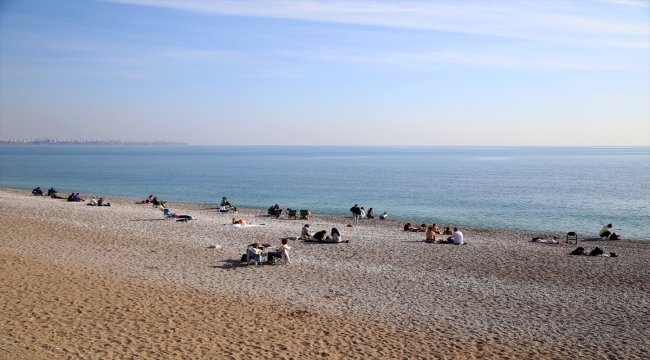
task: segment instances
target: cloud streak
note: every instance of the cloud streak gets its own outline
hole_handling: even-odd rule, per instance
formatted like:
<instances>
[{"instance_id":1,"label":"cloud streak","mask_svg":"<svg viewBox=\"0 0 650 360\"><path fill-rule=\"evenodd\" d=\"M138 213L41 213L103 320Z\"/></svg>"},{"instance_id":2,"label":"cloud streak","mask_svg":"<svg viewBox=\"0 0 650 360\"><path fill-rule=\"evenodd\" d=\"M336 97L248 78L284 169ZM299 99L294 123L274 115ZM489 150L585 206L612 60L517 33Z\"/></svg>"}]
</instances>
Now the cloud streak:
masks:
<instances>
[{"instance_id":1,"label":"cloud streak","mask_svg":"<svg viewBox=\"0 0 650 360\"><path fill-rule=\"evenodd\" d=\"M274 18L399 28L426 30L539 41L593 47L650 48L650 28L647 17L631 16L622 9L637 3L630 1L619 3L602 3L599 7L594 3L556 2L473 2L469 1L455 2L430 2L408 1L401 2L349 1L239 1L225 0L221 1L171 0L105 0L112 2L135 5L160 7L201 13L236 16ZM615 7L615 12L608 8Z\"/></svg>"}]
</instances>

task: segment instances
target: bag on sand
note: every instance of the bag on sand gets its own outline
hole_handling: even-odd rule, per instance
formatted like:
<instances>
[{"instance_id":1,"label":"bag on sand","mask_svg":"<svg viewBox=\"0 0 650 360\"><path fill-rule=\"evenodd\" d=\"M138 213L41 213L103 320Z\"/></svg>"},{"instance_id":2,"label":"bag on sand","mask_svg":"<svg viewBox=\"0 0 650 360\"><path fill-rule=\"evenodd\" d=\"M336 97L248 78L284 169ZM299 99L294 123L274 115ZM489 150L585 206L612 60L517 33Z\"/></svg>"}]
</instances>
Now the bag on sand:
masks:
<instances>
[{"instance_id":1,"label":"bag on sand","mask_svg":"<svg viewBox=\"0 0 650 360\"><path fill-rule=\"evenodd\" d=\"M602 248L598 247L595 247L589 254L589 256L598 256L603 254L604 252Z\"/></svg>"},{"instance_id":2,"label":"bag on sand","mask_svg":"<svg viewBox=\"0 0 650 360\"><path fill-rule=\"evenodd\" d=\"M240 261L242 262L246 262L247 261L247 257L246 254L243 254Z\"/></svg>"},{"instance_id":3,"label":"bag on sand","mask_svg":"<svg viewBox=\"0 0 650 360\"><path fill-rule=\"evenodd\" d=\"M571 255L584 255L585 253L585 249L583 247L579 247L577 248L571 252Z\"/></svg>"}]
</instances>

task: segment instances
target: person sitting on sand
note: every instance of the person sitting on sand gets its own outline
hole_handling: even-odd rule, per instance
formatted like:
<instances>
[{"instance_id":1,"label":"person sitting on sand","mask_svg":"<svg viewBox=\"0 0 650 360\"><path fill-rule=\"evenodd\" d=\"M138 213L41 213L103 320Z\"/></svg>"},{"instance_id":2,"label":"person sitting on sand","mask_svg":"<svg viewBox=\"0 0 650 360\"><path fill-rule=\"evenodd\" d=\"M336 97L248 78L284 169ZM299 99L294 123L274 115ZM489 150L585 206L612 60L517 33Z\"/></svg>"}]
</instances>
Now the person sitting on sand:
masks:
<instances>
[{"instance_id":1,"label":"person sitting on sand","mask_svg":"<svg viewBox=\"0 0 650 360\"><path fill-rule=\"evenodd\" d=\"M450 227L446 227L444 232L443 233L444 236L447 236L446 240L448 243L452 243L453 242L453 238L452 237L453 233L450 229Z\"/></svg>"},{"instance_id":2,"label":"person sitting on sand","mask_svg":"<svg viewBox=\"0 0 650 360\"><path fill-rule=\"evenodd\" d=\"M324 241L327 233L326 229L321 231L317 232L313 235L313 238L320 241Z\"/></svg>"},{"instance_id":3,"label":"person sitting on sand","mask_svg":"<svg viewBox=\"0 0 650 360\"><path fill-rule=\"evenodd\" d=\"M366 212L363 206L362 208L361 206L360 211L360 219L364 218L366 216Z\"/></svg>"},{"instance_id":4,"label":"person sitting on sand","mask_svg":"<svg viewBox=\"0 0 650 360\"><path fill-rule=\"evenodd\" d=\"M92 206L97 206L98 204L95 197L93 196L91 200L89 201L87 205Z\"/></svg>"},{"instance_id":5,"label":"person sitting on sand","mask_svg":"<svg viewBox=\"0 0 650 360\"><path fill-rule=\"evenodd\" d=\"M310 237L314 234L311 232L310 231L310 224L305 224L302 228L301 233L301 237L305 236Z\"/></svg>"},{"instance_id":6,"label":"person sitting on sand","mask_svg":"<svg viewBox=\"0 0 650 360\"><path fill-rule=\"evenodd\" d=\"M404 226L404 231L411 232L413 229L411 223L406 223Z\"/></svg>"},{"instance_id":7,"label":"person sitting on sand","mask_svg":"<svg viewBox=\"0 0 650 360\"><path fill-rule=\"evenodd\" d=\"M610 230L612 228L612 224L611 223L604 226L599 233L600 238L604 238L612 240L617 240L620 238L620 234L615 233L611 233Z\"/></svg>"},{"instance_id":8,"label":"person sitting on sand","mask_svg":"<svg viewBox=\"0 0 650 360\"><path fill-rule=\"evenodd\" d=\"M369 209L366 216L369 219L374 219L374 212L373 208L369 208Z\"/></svg>"},{"instance_id":9,"label":"person sitting on sand","mask_svg":"<svg viewBox=\"0 0 650 360\"><path fill-rule=\"evenodd\" d=\"M429 226L425 234L425 241L428 242L436 242L436 240L437 240L435 235L436 235L432 226Z\"/></svg>"},{"instance_id":10,"label":"person sitting on sand","mask_svg":"<svg viewBox=\"0 0 650 360\"><path fill-rule=\"evenodd\" d=\"M100 197L100 199L98 201L97 205L100 206L110 206L110 203L105 201L106 200L102 197Z\"/></svg>"},{"instance_id":11,"label":"person sitting on sand","mask_svg":"<svg viewBox=\"0 0 650 360\"><path fill-rule=\"evenodd\" d=\"M441 234L439 227L435 224L433 224L432 227L435 234Z\"/></svg>"},{"instance_id":12,"label":"person sitting on sand","mask_svg":"<svg viewBox=\"0 0 650 360\"><path fill-rule=\"evenodd\" d=\"M414 229L413 231L418 232L425 232L427 231L427 227L426 224L421 224L419 228L418 229Z\"/></svg>"},{"instance_id":13,"label":"person sitting on sand","mask_svg":"<svg viewBox=\"0 0 650 360\"><path fill-rule=\"evenodd\" d=\"M247 249L246 253L246 257L247 265L249 262L251 257L255 258L254 259L254 265L261 265L262 257L263 250L260 248L259 243L255 243L251 245L253 246Z\"/></svg>"},{"instance_id":14,"label":"person sitting on sand","mask_svg":"<svg viewBox=\"0 0 650 360\"><path fill-rule=\"evenodd\" d=\"M230 203L226 197L223 197L220 206L225 208L223 209L226 210L227 210L227 207L229 207L233 209L233 211L237 211L236 207L235 205Z\"/></svg>"},{"instance_id":15,"label":"person sitting on sand","mask_svg":"<svg viewBox=\"0 0 650 360\"><path fill-rule=\"evenodd\" d=\"M74 198L75 194L74 193L70 193L72 194L68 196L67 199L68 202L74 202Z\"/></svg>"},{"instance_id":16,"label":"person sitting on sand","mask_svg":"<svg viewBox=\"0 0 650 360\"><path fill-rule=\"evenodd\" d=\"M79 193L76 193L73 197L73 201L76 202L85 202L85 200L84 199L80 197Z\"/></svg>"},{"instance_id":17,"label":"person sitting on sand","mask_svg":"<svg viewBox=\"0 0 650 360\"><path fill-rule=\"evenodd\" d=\"M464 244L464 239L463 234L462 232L457 229L459 228L454 227L454 231L452 235L452 240L453 244L457 245L461 245Z\"/></svg>"},{"instance_id":18,"label":"person sitting on sand","mask_svg":"<svg viewBox=\"0 0 650 360\"><path fill-rule=\"evenodd\" d=\"M275 258L281 258L282 254L285 250L289 250L290 248L288 245L288 241L287 239L283 239L281 240L282 244L278 250L274 252L269 252L267 255L267 261L270 262Z\"/></svg>"},{"instance_id":19,"label":"person sitting on sand","mask_svg":"<svg viewBox=\"0 0 650 360\"><path fill-rule=\"evenodd\" d=\"M385 212L381 215L380 215L379 219L382 220L386 220L388 219L388 215L387 212Z\"/></svg>"},{"instance_id":20,"label":"person sitting on sand","mask_svg":"<svg viewBox=\"0 0 650 360\"><path fill-rule=\"evenodd\" d=\"M32 192L32 194L35 196L43 196L43 193L41 189L39 188L41 187L39 187L35 188Z\"/></svg>"},{"instance_id":21,"label":"person sitting on sand","mask_svg":"<svg viewBox=\"0 0 650 360\"><path fill-rule=\"evenodd\" d=\"M58 196L58 193L54 188L50 188L52 189L48 190L48 196L49 196L54 199L66 199L63 197Z\"/></svg>"},{"instance_id":22,"label":"person sitting on sand","mask_svg":"<svg viewBox=\"0 0 650 360\"><path fill-rule=\"evenodd\" d=\"M273 211L276 218L279 218L282 213L281 207L277 204L276 203L273 207Z\"/></svg>"},{"instance_id":23,"label":"person sitting on sand","mask_svg":"<svg viewBox=\"0 0 650 360\"><path fill-rule=\"evenodd\" d=\"M158 197L154 197L151 202L154 206L165 206L163 205L167 202L163 201L160 201L156 198Z\"/></svg>"}]
</instances>

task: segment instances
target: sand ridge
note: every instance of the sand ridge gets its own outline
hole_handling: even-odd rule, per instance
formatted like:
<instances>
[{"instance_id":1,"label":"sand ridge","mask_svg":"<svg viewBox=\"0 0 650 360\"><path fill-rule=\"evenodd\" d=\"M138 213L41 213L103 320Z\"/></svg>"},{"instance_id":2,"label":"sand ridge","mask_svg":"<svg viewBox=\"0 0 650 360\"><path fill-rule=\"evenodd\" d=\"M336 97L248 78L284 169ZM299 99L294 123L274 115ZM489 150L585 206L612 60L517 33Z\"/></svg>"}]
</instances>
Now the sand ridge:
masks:
<instances>
[{"instance_id":1,"label":"sand ridge","mask_svg":"<svg viewBox=\"0 0 650 360\"><path fill-rule=\"evenodd\" d=\"M272 322L289 326L304 325L314 345L319 341L317 316L333 324L329 335L346 326L364 334L363 338L376 347L393 337L410 346L387 345L375 357L548 357L605 356L641 358L648 357L648 263L649 247L645 241L584 241L579 245L589 249L597 245L620 254L618 258L571 257L566 254L575 247L528 243L532 233L493 229L463 228L469 246L425 244L422 234L401 232L401 222L363 220L356 229L344 227L351 219L316 215L310 222L316 231L336 226L351 243L328 245L291 241L293 264L289 266L242 267L238 261L247 244L256 241L278 245L280 237L297 235L303 222L271 219L261 211L242 209L237 215L262 226L245 229L230 229L222 225L231 220L233 214L219 214L212 207L186 204L168 204L172 210L197 216L200 220L183 223L163 219L160 211L129 199L111 199L111 208L99 208L32 196L23 191L0 189L0 226L3 236L0 246L3 256L3 273L13 273L15 259L28 258L51 270L54 285L74 276L97 276L95 287L101 289L107 280L124 282L107 288L124 288L132 302L144 301L151 296L139 294L138 287L150 286L149 294L168 292L177 296L167 307L176 308L185 304L195 304L184 316L190 318L198 311L197 299L183 294L199 293L207 297L220 297L223 303L249 303L231 312L248 313L253 303L283 308L282 313L309 314L309 322L290 317ZM320 348L328 357L369 357L345 334L336 350ZM249 358L241 351L212 349L200 354L181 349L174 356ZM262 351L254 357L312 357L318 354L294 342L289 351L273 355ZM148 354L143 347L114 347L114 355L134 354L155 358L164 354L160 349ZM21 281L30 285L28 293L44 286L39 277L26 274ZM28 320L13 318L20 307L6 306L6 317L20 324ZM158 312L144 316L150 321L168 320L172 315ZM205 331L196 322L185 330L194 338ZM57 339L50 342L41 340L35 349L45 349L65 340ZM33 340L12 337L3 329L3 337L24 345ZM119 320L112 318L82 321L87 326ZM99 348L92 344L85 352L100 358ZM10 290L20 286L5 279L2 286ZM140 311L130 311L123 321L131 321ZM73 281L69 293L86 283ZM215 243L223 247L218 250L208 248ZM388 329L394 333L374 335ZM121 304L124 297L109 302ZM130 338L140 336L133 329ZM158 339L161 344L170 340Z\"/></svg>"}]
</instances>

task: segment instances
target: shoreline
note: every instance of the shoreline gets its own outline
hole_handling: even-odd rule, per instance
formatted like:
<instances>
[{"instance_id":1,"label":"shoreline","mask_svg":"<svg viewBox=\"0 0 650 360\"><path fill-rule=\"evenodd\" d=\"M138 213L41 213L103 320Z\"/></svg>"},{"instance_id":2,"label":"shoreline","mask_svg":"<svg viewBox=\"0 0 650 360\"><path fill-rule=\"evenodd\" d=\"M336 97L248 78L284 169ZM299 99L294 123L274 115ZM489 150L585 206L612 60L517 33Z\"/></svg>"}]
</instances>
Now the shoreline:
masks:
<instances>
[{"instance_id":1,"label":"shoreline","mask_svg":"<svg viewBox=\"0 0 650 360\"><path fill-rule=\"evenodd\" d=\"M452 224L436 223L442 231L446 225L452 228L457 225L459 228L472 229L476 231L513 231L529 237L544 236L556 237L562 241L566 240L566 233L562 233L555 231L541 231L516 228L483 227L479 226L463 224ZM206 202L200 203L182 202L170 202L166 201L166 203L185 207L197 206L202 211L219 207L219 202L212 203ZM101 196L125 200L130 200L135 203L141 200L127 197L119 196L84 194L79 194L85 199L94 196ZM351 219L351 216L323 213L313 215L325 218L330 218ZM268 208L258 207L237 207L243 211L252 212L259 211L265 214ZM408 222L415 224L413 220L395 218L391 218L389 213L389 223L395 222L404 224ZM595 233L586 235L578 233L579 239L597 239L599 234ZM20 192L27 191L29 195L32 190L12 188L6 188L0 187L0 191L15 191ZM364 222L374 222L383 221L378 219L380 214L376 214L375 219L360 219ZM640 239L626 238L624 233L623 240L642 241L650 241L650 239Z\"/></svg>"},{"instance_id":2,"label":"shoreline","mask_svg":"<svg viewBox=\"0 0 650 360\"><path fill-rule=\"evenodd\" d=\"M44 283L30 262L54 269L48 282L71 290L73 303L78 304L95 291L76 291L86 285L80 280L65 286L67 279L96 279L95 288L122 291L122 298L111 298L107 306L122 309L113 314L128 323L174 321L174 315L198 320L192 315L200 311L220 319L232 312L266 321L269 311L250 310L250 304L258 304L263 310L275 307L285 313L308 314L323 318L313 323L297 316L274 319L283 331L304 324L303 333L283 333L292 339L286 350L273 350L286 357L305 355L315 348L336 358L363 358L371 355L355 352L364 345L349 338L357 332L378 356L431 356L559 358L610 356L642 359L649 354L649 316L650 244L646 241L582 241L577 245L550 245L530 242L530 237L539 233L462 227L468 246L423 243L424 233L403 233L401 221L361 221L359 228L347 228L350 218L316 215L310 222L315 230L337 227L350 244L325 244L290 241L292 265L241 266L239 258L251 242L267 242L277 246L281 237L298 235L305 221L279 220L267 216L265 211L242 209L235 215L260 226L235 230L222 225L231 221L233 214L221 214L209 206L173 203L172 210L199 217L187 223L164 219L160 211L131 199L109 198L112 206L100 208L41 197L23 191L0 189L0 231L4 234L0 249L3 259L3 295L12 306L4 309L10 321L0 328L0 347L10 340L32 345L28 337L10 337L33 320L17 315L31 311L41 315L47 328L64 321L58 316L42 317ZM140 343L138 331L130 330L119 346L109 344L107 348L146 357L148 349L125 346L124 342ZM616 258L567 255L577 246L596 247L619 254ZM84 319L77 326L93 327L92 336L114 337L115 330L100 329L95 319ZM199 338L205 329L189 321L185 335L175 334L183 341ZM179 294L175 300L156 307L155 293ZM418 339L418 355L394 344ZM36 349L48 349L55 344L44 335L38 338ZM155 344L172 345L172 340L152 335ZM159 310L128 310L133 302ZM204 303L211 296L223 299L225 305ZM87 345L90 353L101 354L101 344ZM246 345L230 355L248 357ZM210 340L221 347L230 342L226 338ZM148 357L166 356L162 346ZM249 304L236 309L228 306L244 300ZM239 333L236 320L229 325L232 333ZM192 354L190 348L181 346L179 354ZM137 288L150 286L156 289L139 292ZM81 335L70 332L65 339ZM398 339L389 346L387 338ZM294 340L307 336L309 341Z\"/></svg>"}]
</instances>

